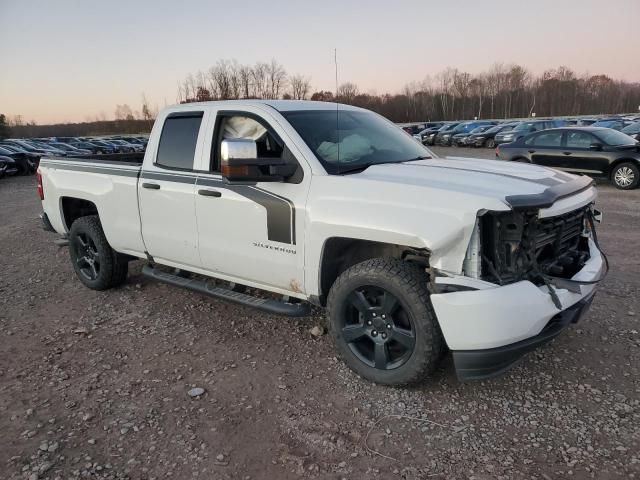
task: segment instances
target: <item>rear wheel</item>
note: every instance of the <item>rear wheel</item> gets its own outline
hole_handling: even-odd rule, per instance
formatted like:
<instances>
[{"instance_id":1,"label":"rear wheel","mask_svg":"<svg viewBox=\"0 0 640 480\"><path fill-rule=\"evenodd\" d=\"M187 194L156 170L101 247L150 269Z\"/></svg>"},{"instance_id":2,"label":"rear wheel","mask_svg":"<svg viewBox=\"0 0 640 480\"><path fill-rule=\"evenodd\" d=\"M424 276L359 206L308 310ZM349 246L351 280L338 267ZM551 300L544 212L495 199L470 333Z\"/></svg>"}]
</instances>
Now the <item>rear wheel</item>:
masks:
<instances>
[{"instance_id":1,"label":"rear wheel","mask_svg":"<svg viewBox=\"0 0 640 480\"><path fill-rule=\"evenodd\" d=\"M342 273L331 288L327 303L328 323L339 354L350 368L363 377L374 382L390 385L404 385L420 381L435 370L444 347L444 342L430 302L425 272L417 266L401 260L378 258L355 265Z\"/></svg>"},{"instance_id":2,"label":"rear wheel","mask_svg":"<svg viewBox=\"0 0 640 480\"><path fill-rule=\"evenodd\" d=\"M630 190L636 188L640 180L640 172L637 166L632 163L628 162L626 163L621 163L614 168L611 174L611 178L616 188L624 190Z\"/></svg>"},{"instance_id":3,"label":"rear wheel","mask_svg":"<svg viewBox=\"0 0 640 480\"><path fill-rule=\"evenodd\" d=\"M484 146L488 148L495 148L495 140L493 139L487 139Z\"/></svg>"},{"instance_id":4,"label":"rear wheel","mask_svg":"<svg viewBox=\"0 0 640 480\"><path fill-rule=\"evenodd\" d=\"M520 163L532 163L527 158L521 157L517 157L513 159L512 160L512 161Z\"/></svg>"},{"instance_id":5,"label":"rear wheel","mask_svg":"<svg viewBox=\"0 0 640 480\"><path fill-rule=\"evenodd\" d=\"M80 281L89 288L96 290L110 289L125 282L128 271L128 262L124 257L113 250L106 239L97 215L78 218L72 225L69 235L69 249L72 265Z\"/></svg>"}]
</instances>

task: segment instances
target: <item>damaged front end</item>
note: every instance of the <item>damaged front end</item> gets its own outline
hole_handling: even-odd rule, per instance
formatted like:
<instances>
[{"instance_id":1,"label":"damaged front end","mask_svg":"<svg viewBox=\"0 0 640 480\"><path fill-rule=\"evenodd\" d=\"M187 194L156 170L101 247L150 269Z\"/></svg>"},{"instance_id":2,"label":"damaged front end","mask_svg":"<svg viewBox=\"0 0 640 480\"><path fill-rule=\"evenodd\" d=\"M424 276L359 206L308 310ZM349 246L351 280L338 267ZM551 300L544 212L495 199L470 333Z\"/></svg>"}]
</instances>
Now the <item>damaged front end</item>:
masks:
<instances>
[{"instance_id":1,"label":"damaged front end","mask_svg":"<svg viewBox=\"0 0 640 480\"><path fill-rule=\"evenodd\" d=\"M476 230L468 251L465 274L493 283L505 285L526 279L537 285L547 284L549 278L569 279L582 269L590 257L589 241L591 226L592 206L589 205L557 216L540 218L537 211L488 212L479 217ZM469 260L469 253L476 250L480 252L473 266ZM474 247L474 241L481 245Z\"/></svg>"}]
</instances>

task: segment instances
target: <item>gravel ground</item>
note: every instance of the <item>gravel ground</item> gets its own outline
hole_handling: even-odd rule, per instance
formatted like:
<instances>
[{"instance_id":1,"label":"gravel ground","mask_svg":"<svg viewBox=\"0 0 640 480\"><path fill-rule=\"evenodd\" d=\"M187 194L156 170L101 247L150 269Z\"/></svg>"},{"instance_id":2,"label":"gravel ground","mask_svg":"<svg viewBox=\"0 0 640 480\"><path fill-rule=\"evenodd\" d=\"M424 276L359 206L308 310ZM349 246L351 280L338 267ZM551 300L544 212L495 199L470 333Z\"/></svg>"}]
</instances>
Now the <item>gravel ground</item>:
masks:
<instances>
[{"instance_id":1,"label":"gravel ground","mask_svg":"<svg viewBox=\"0 0 640 480\"><path fill-rule=\"evenodd\" d=\"M446 358L437 374L419 387L408 389L385 388L363 381L336 360L329 336L312 336L311 328L325 325L320 311L305 320L282 318L223 303L141 278L141 262L132 263L127 285L109 292L86 290L74 276L66 250L53 246L54 235L41 231L37 219L39 208L33 177L0 180L0 462L3 478L141 478L272 479L317 478L323 479L526 478L640 478L640 299L640 190L622 193L605 184L599 186L604 223L600 228L601 243L609 255L612 269L587 316L549 345L532 354L506 375L489 381L462 384L456 380L450 357ZM493 156L490 150L440 149L448 155ZM205 392L193 398L187 393L196 386Z\"/></svg>"}]
</instances>

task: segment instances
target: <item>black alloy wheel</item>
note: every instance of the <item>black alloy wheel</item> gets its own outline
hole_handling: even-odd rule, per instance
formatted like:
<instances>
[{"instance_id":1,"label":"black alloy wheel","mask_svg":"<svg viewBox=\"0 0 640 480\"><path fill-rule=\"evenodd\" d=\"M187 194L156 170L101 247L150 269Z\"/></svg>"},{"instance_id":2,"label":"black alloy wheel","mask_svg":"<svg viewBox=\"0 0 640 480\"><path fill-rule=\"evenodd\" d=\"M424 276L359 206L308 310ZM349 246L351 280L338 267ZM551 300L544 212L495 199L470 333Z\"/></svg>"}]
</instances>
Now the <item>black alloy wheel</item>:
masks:
<instances>
[{"instance_id":1,"label":"black alloy wheel","mask_svg":"<svg viewBox=\"0 0 640 480\"><path fill-rule=\"evenodd\" d=\"M112 249L107 240L97 215L91 215L76 219L73 223L69 232L69 252L72 265L80 281L89 288L96 290L103 290L120 285L126 281L128 269L128 257L120 254Z\"/></svg>"},{"instance_id":2,"label":"black alloy wheel","mask_svg":"<svg viewBox=\"0 0 640 480\"><path fill-rule=\"evenodd\" d=\"M75 255L79 273L85 278L90 281L94 281L98 279L100 270L100 255L94 241L85 233L78 233L76 236L76 240L74 243Z\"/></svg>"},{"instance_id":3,"label":"black alloy wheel","mask_svg":"<svg viewBox=\"0 0 640 480\"><path fill-rule=\"evenodd\" d=\"M397 368L406 362L413 352L415 344L415 328L410 315L395 296L382 288L371 286L364 286L354 290L347 298L344 306L345 310L342 317L343 323L341 334L353 354L368 366L378 369L387 370Z\"/></svg>"},{"instance_id":4,"label":"black alloy wheel","mask_svg":"<svg viewBox=\"0 0 640 480\"><path fill-rule=\"evenodd\" d=\"M327 300L328 325L339 355L350 368L362 377L381 384L398 386L422 381L434 371L445 348L445 344L429 297L428 278L423 267L400 259L390 258L374 258L352 266L341 273L331 287Z\"/></svg>"}]
</instances>

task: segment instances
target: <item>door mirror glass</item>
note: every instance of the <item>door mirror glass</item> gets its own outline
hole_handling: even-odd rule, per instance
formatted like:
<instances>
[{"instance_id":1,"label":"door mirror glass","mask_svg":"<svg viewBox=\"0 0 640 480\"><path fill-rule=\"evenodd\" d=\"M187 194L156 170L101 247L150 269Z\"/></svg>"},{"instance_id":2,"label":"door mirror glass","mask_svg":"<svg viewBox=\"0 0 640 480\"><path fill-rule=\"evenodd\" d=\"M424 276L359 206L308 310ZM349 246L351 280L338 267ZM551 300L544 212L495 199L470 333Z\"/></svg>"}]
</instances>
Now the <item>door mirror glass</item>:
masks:
<instances>
[{"instance_id":1,"label":"door mirror glass","mask_svg":"<svg viewBox=\"0 0 640 480\"><path fill-rule=\"evenodd\" d=\"M603 144L598 142L595 142L591 144L589 148L593 151L602 151L603 148Z\"/></svg>"},{"instance_id":2,"label":"door mirror glass","mask_svg":"<svg viewBox=\"0 0 640 480\"><path fill-rule=\"evenodd\" d=\"M296 165L288 164L281 158L260 158L257 154L257 143L253 140L244 138L222 139L220 152L221 162L221 174L228 183L243 184L261 182L281 182L295 173Z\"/></svg>"}]
</instances>

